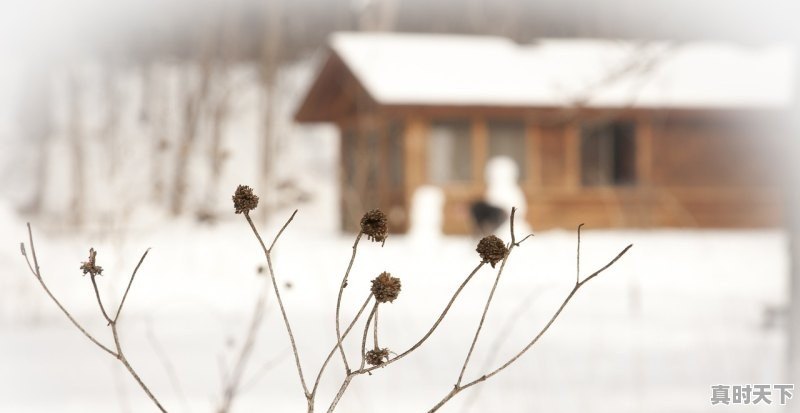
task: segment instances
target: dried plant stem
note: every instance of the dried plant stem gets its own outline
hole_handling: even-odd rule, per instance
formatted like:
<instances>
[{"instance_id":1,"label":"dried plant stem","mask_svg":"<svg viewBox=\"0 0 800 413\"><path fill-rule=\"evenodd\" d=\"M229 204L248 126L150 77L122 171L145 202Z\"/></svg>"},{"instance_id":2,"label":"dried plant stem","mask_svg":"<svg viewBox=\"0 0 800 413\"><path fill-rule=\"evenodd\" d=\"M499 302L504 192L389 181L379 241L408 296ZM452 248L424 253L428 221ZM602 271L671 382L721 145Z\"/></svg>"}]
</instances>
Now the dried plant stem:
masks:
<instances>
[{"instance_id":1,"label":"dried plant stem","mask_svg":"<svg viewBox=\"0 0 800 413\"><path fill-rule=\"evenodd\" d=\"M361 351L361 360L359 370L364 369L366 362L366 345L370 324L376 315L379 306L379 302L376 302L366 321L362 338Z\"/></svg>"},{"instance_id":2,"label":"dried plant stem","mask_svg":"<svg viewBox=\"0 0 800 413\"><path fill-rule=\"evenodd\" d=\"M484 307L484 309L477 327L468 352L463 364L455 386L457 387L460 385L467 367L472 355L482 329L491 303L508 259L515 245L512 243L506 256L504 257L495 279Z\"/></svg>"},{"instance_id":3,"label":"dried plant stem","mask_svg":"<svg viewBox=\"0 0 800 413\"><path fill-rule=\"evenodd\" d=\"M259 328L265 313L267 294L268 289L265 284L257 299L245 337L244 344L242 345L231 373L227 378L223 393L223 400L217 412L222 413L229 412L234 401L241 387L243 375L257 338Z\"/></svg>"},{"instance_id":4,"label":"dried plant stem","mask_svg":"<svg viewBox=\"0 0 800 413\"><path fill-rule=\"evenodd\" d=\"M153 328L152 320L148 321L146 336L161 363L169 379L174 392L180 399L186 412L190 412L191 410L180 380L176 372L174 364L158 339Z\"/></svg>"},{"instance_id":5,"label":"dried plant stem","mask_svg":"<svg viewBox=\"0 0 800 413\"><path fill-rule=\"evenodd\" d=\"M310 395L302 370L301 364L294 336L291 327L280 293L276 280L275 274L272 263L271 253L278 239L294 218L298 211L296 209L276 235L269 248L267 248L247 211L243 214L260 244L265 255L267 261L270 278L282 316L290 341L294 357L297 370L306 399L309 399Z\"/></svg>"},{"instance_id":6,"label":"dried plant stem","mask_svg":"<svg viewBox=\"0 0 800 413\"><path fill-rule=\"evenodd\" d=\"M313 412L313 404L315 396L323 374L326 368L336 352L340 345L340 341L338 339L337 342L333 347L327 356L321 367L315 380L314 386L313 386L310 397L309 412ZM368 305L373 296L370 294L362 305L354 318L344 332L342 336L342 341L347 336L363 313Z\"/></svg>"},{"instance_id":7,"label":"dried plant stem","mask_svg":"<svg viewBox=\"0 0 800 413\"><path fill-rule=\"evenodd\" d=\"M122 351L116 322L110 324L117 352L117 359L121 362L147 395L162 413L166 413L165 409L150 390L145 384L130 364Z\"/></svg>"},{"instance_id":8,"label":"dried plant stem","mask_svg":"<svg viewBox=\"0 0 800 413\"><path fill-rule=\"evenodd\" d=\"M91 274L90 277L95 295L102 314L105 319L108 323L109 326L112 322L106 311L100 297L99 292L94 274Z\"/></svg>"},{"instance_id":9,"label":"dried plant stem","mask_svg":"<svg viewBox=\"0 0 800 413\"><path fill-rule=\"evenodd\" d=\"M457 385L441 400L432 408L427 413L434 413L455 396L464 390L488 379L497 374L515 362L533 346L544 334L552 325L562 312L567 305L578 291L583 286L592 279L610 267L620 259L633 245L627 245L614 259L582 281L577 281L570 292L556 311L545 325L533 339L515 355L499 367L480 377L463 385Z\"/></svg>"},{"instance_id":10,"label":"dried plant stem","mask_svg":"<svg viewBox=\"0 0 800 413\"><path fill-rule=\"evenodd\" d=\"M347 374L330 406L327 411L328 413L332 413L335 409L352 380L355 376L362 373L366 364L366 343L370 324L376 313L379 305L376 301L365 323L361 344L361 358L359 370L354 371Z\"/></svg>"},{"instance_id":11,"label":"dried plant stem","mask_svg":"<svg viewBox=\"0 0 800 413\"><path fill-rule=\"evenodd\" d=\"M378 315L379 309L377 305L376 306L374 316L373 335L374 333L374 349L377 350L379 349L378 336Z\"/></svg>"},{"instance_id":12,"label":"dried plant stem","mask_svg":"<svg viewBox=\"0 0 800 413\"><path fill-rule=\"evenodd\" d=\"M346 373L349 375L351 371L342 344L342 336L340 326L340 315L341 303L344 289L347 285L349 275L356 257L358 244L364 232L359 231L353 244L351 257L347 268L342 279L338 293L335 314L335 325L337 340L337 346L342 357Z\"/></svg>"},{"instance_id":13,"label":"dried plant stem","mask_svg":"<svg viewBox=\"0 0 800 413\"><path fill-rule=\"evenodd\" d=\"M115 318L111 319L106 312L99 293L94 275L90 276L97 301L103 315L107 321L112 333L116 350L112 350L102 344L94 337L82 326L74 318L64 306L56 299L47 286L42 277L35 250L30 223L27 226L29 238L29 243L33 262L32 266L23 244L21 244L21 251L33 275L39 282L46 293L79 331L84 334L87 338L104 351L121 362L143 390L160 411L167 412L130 364L125 356L120 342L117 324L117 318L119 317L124 301L124 297L118 308ZM149 248L142 256L139 262L135 268L130 278L129 284L125 294L126 297L131 284L142 262L149 251Z\"/></svg>"},{"instance_id":14,"label":"dried plant stem","mask_svg":"<svg viewBox=\"0 0 800 413\"><path fill-rule=\"evenodd\" d=\"M456 290L438 318L430 328L423 336L420 340L419 340L407 350L381 364L380 366L373 366L362 370L357 373L369 373L378 368L382 368L403 358L417 349L429 338L438 327L450 310L455 301L462 291L474 276L486 262L482 262L477 265Z\"/></svg>"},{"instance_id":15,"label":"dried plant stem","mask_svg":"<svg viewBox=\"0 0 800 413\"><path fill-rule=\"evenodd\" d=\"M149 247L144 253L137 264L133 272L119 305L116 312L115 316L113 320L115 322L118 320L127 297L133 282L138 271L145 258L151 249Z\"/></svg>"},{"instance_id":16,"label":"dried plant stem","mask_svg":"<svg viewBox=\"0 0 800 413\"><path fill-rule=\"evenodd\" d=\"M417 349L430 337L440 324L450 310L455 301L465 287L483 266L486 262L480 262L469 274L455 291L440 315L424 336L408 349L396 356L377 366L366 367L362 364L361 368L347 374L328 410L329 413L334 411L334 410L353 378L358 375L368 373L378 368L382 368L403 358ZM362 348L362 359L365 355L363 354L365 345Z\"/></svg>"},{"instance_id":17,"label":"dried plant stem","mask_svg":"<svg viewBox=\"0 0 800 413\"><path fill-rule=\"evenodd\" d=\"M495 280L486 301L482 315L475 332L474 336L458 377L455 387L457 388L461 383L483 327L489 309L504 269L513 249L529 237L526 237L518 243L516 239L514 227L516 208L513 206L510 217L510 229L511 241L506 254L497 273Z\"/></svg>"}]
</instances>

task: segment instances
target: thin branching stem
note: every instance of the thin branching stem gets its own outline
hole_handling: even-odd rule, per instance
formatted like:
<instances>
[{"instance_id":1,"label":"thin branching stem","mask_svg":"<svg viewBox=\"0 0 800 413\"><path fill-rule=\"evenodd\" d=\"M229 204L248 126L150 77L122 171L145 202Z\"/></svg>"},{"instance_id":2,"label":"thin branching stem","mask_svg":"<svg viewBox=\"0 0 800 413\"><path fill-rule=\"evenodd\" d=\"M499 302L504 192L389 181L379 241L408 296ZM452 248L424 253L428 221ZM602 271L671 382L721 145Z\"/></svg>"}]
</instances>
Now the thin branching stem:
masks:
<instances>
[{"instance_id":1,"label":"thin branching stem","mask_svg":"<svg viewBox=\"0 0 800 413\"><path fill-rule=\"evenodd\" d=\"M362 335L361 348L361 360L359 369L348 373L339 388L327 411L328 413L332 413L335 409L352 380L355 376L362 373L366 364L366 343L370 325L378 309L379 303L376 301L364 325L364 330Z\"/></svg>"},{"instance_id":2,"label":"thin branching stem","mask_svg":"<svg viewBox=\"0 0 800 413\"><path fill-rule=\"evenodd\" d=\"M362 370L360 373L368 373L378 368L381 368L393 363L405 357L420 347L433 333L438 327L450 310L452 306L461 292L475 275L483 266L486 262L480 262L465 279L457 289L437 319L427 332L423 335L424 336L407 350L381 364L380 366L373 366Z\"/></svg>"},{"instance_id":3,"label":"thin branching stem","mask_svg":"<svg viewBox=\"0 0 800 413\"><path fill-rule=\"evenodd\" d=\"M298 373L304 393L304 396L308 399L310 395L302 370L299 354L297 348L296 343L280 292L277 283L272 261L271 252L279 237L294 218L298 211L296 209L276 235L269 249L267 248L247 211L243 214L262 248L266 258L270 277L279 307L290 341Z\"/></svg>"},{"instance_id":4,"label":"thin branching stem","mask_svg":"<svg viewBox=\"0 0 800 413\"><path fill-rule=\"evenodd\" d=\"M120 342L117 325L114 321L110 325L118 355L117 358L124 366L146 394L162 413L167 413L166 409L161 404L151 391L146 385L128 361L123 352Z\"/></svg>"},{"instance_id":5,"label":"thin branching stem","mask_svg":"<svg viewBox=\"0 0 800 413\"><path fill-rule=\"evenodd\" d=\"M32 273L39 283L45 292L50 298L77 329L93 343L105 352L117 359L117 354L112 350L101 343L93 336L79 323L77 321L52 293L42 278L33 240L31 227L30 223L27 223L27 227L29 236L29 244L33 261L33 265L32 266L28 256L25 252L24 248L21 248L24 256Z\"/></svg>"},{"instance_id":6,"label":"thin branching stem","mask_svg":"<svg viewBox=\"0 0 800 413\"><path fill-rule=\"evenodd\" d=\"M96 281L96 277L94 274L90 274L90 278L96 298L102 314L109 326L113 321L108 315L102 302L101 299Z\"/></svg>"},{"instance_id":7,"label":"thin branching stem","mask_svg":"<svg viewBox=\"0 0 800 413\"><path fill-rule=\"evenodd\" d=\"M510 218L510 229L511 241L509 245L508 250L503 258L501 265L498 271L494 282L486 301L481 317L459 374L455 387L460 386L472 355L476 346L492 301L504 269L513 249L517 246L514 227L516 207L512 207Z\"/></svg>"},{"instance_id":8,"label":"thin branching stem","mask_svg":"<svg viewBox=\"0 0 800 413\"><path fill-rule=\"evenodd\" d=\"M512 243L506 256L504 257L495 279L484 307L484 309L477 327L468 352L463 364L456 383L456 387L460 385L474 350L485 321L491 303L510 254L514 247L514 244Z\"/></svg>"},{"instance_id":9,"label":"thin branching stem","mask_svg":"<svg viewBox=\"0 0 800 413\"><path fill-rule=\"evenodd\" d=\"M340 314L343 292L348 283L348 278L356 257L358 244L364 232L359 231L353 244L351 257L346 270L343 276L338 293L335 314L335 325L337 340L337 346L342 357L346 373L349 375L351 371L342 344L342 337L340 325Z\"/></svg>"},{"instance_id":10,"label":"thin branching stem","mask_svg":"<svg viewBox=\"0 0 800 413\"><path fill-rule=\"evenodd\" d=\"M139 269L150 250L149 247L143 254L136 266L131 276L128 284L118 307L115 316L113 320L115 322L118 320L123 307L131 287L135 277Z\"/></svg>"},{"instance_id":11,"label":"thin branching stem","mask_svg":"<svg viewBox=\"0 0 800 413\"><path fill-rule=\"evenodd\" d=\"M531 348L536 344L541 337L545 334L562 312L566 306L580 289L589 281L610 267L620 259L631 247L632 247L632 243L622 250L614 259L582 281L577 282L573 287L562 303L546 324L530 342L501 366L480 377L465 384L456 386L441 400L427 412L432 413L438 410L446 403L462 391L486 380L497 374L515 362Z\"/></svg>"},{"instance_id":12,"label":"thin branching stem","mask_svg":"<svg viewBox=\"0 0 800 413\"><path fill-rule=\"evenodd\" d=\"M159 401L133 368L125 356L120 341L116 319L111 319L107 313L101 299L96 282L95 275L91 275L91 280L97 301L103 315L111 329L116 351L110 349L102 344L96 339L72 317L68 310L59 302L51 292L42 278L37 256L36 255L30 223L27 226L29 237L29 243L34 264L32 266L24 249L24 244L21 245L21 251L27 262L29 267L46 293L73 324L77 328L96 345L104 351L122 363L126 369L161 412L166 413L166 411ZM128 286L129 289L136 272L144 258L145 253L131 276ZM119 309L117 315L119 315Z\"/></svg>"},{"instance_id":13,"label":"thin branching stem","mask_svg":"<svg viewBox=\"0 0 800 413\"><path fill-rule=\"evenodd\" d=\"M482 261L473 269L456 290L435 322L420 340L419 340L407 350L377 366L365 367L363 363L361 368L347 374L328 410L329 413L333 412L336 406L340 400L353 378L358 375L368 373L378 368L382 368L403 358L419 348L433 333L441 323L462 291L483 266L486 263ZM362 359L365 355L363 351L365 344L362 347ZM369 327L369 319L365 325Z\"/></svg>"},{"instance_id":14,"label":"thin branching stem","mask_svg":"<svg viewBox=\"0 0 800 413\"><path fill-rule=\"evenodd\" d=\"M366 345L370 324L375 316L376 316L379 305L379 302L376 301L366 321L362 338L361 349L361 360L359 370L364 369L366 362Z\"/></svg>"},{"instance_id":15,"label":"thin branching stem","mask_svg":"<svg viewBox=\"0 0 800 413\"><path fill-rule=\"evenodd\" d=\"M577 232L576 263L576 284L580 283L580 258L581 236L581 230L584 225L582 222L577 228Z\"/></svg>"},{"instance_id":16,"label":"thin branching stem","mask_svg":"<svg viewBox=\"0 0 800 413\"><path fill-rule=\"evenodd\" d=\"M338 340L329 353L322 365L318 373L313 387L311 393L312 404L322 376L327 366L333 357L339 347L339 343ZM370 294L362 305L354 318L344 332L342 336L342 341L347 336L363 313L374 295Z\"/></svg>"},{"instance_id":17,"label":"thin branching stem","mask_svg":"<svg viewBox=\"0 0 800 413\"><path fill-rule=\"evenodd\" d=\"M268 288L265 284L263 290L260 292L253 310L246 334L244 342L238 354L232 370L224 386L223 397L218 413L225 413L229 412L234 401L241 388L241 384L246 366L251 355L257 339L260 326L265 313L267 294Z\"/></svg>"},{"instance_id":18,"label":"thin branching stem","mask_svg":"<svg viewBox=\"0 0 800 413\"><path fill-rule=\"evenodd\" d=\"M378 318L379 308L380 307L376 306L374 316L373 334L374 336L374 349L377 350L379 349L378 336Z\"/></svg>"}]
</instances>

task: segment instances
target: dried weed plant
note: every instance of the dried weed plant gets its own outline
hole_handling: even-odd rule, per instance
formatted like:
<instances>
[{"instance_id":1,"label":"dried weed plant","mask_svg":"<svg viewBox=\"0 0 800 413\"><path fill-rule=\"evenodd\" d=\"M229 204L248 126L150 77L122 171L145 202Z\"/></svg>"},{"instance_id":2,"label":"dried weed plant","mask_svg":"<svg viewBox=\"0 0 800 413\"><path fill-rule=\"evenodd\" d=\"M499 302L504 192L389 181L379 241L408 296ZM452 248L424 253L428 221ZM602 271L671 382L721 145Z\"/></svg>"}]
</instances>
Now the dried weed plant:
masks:
<instances>
[{"instance_id":1,"label":"dried weed plant","mask_svg":"<svg viewBox=\"0 0 800 413\"><path fill-rule=\"evenodd\" d=\"M233 197L234 212L243 216L261 247L265 257L270 283L279 307L291 348L299 380L309 413L314 411L321 379L337 351L341 356L344 367L344 377L327 409L329 413L334 411L351 383L358 376L367 375L379 368L385 368L419 349L436 331L465 287L487 263L494 269L496 264L500 264L454 386L427 412L435 412L460 393L493 377L520 359L549 329L581 288L616 263L633 246L629 244L604 266L582 278L580 267L580 239L582 224L577 227L576 275L573 287L543 327L531 338L529 342L503 363L473 379L465 379L465 374L480 336L501 277L514 250L534 234L517 240L514 227L516 208L512 209L510 217L510 241L507 245L498 237L491 235L480 240L477 247L479 261L454 292L431 327L410 347L397 354L379 345L379 308L396 300L401 292L401 281L387 272L380 273L373 281L359 310L342 332L341 313L344 292L356 258L359 244L363 236L384 246L388 236L388 220L385 214L377 209L366 212L361 221L361 228L354 240L351 256L339 287L335 310L335 342L316 374L313 384L306 380L292 327L282 298L273 264L272 253L279 239L299 211L294 211L280 229L267 247L249 214L258 207L258 198L249 186L239 185ZM109 316L97 288L96 277L102 274L102 268L96 264L96 251L90 248L89 259L80 266L83 273L89 275L99 308L111 331L115 349L108 348L88 332L63 306L50 291L42 277L35 250L31 228L28 223L29 243L33 264L26 251L25 244L21 243L21 251L27 262L31 272L51 299L79 331L100 349L120 361L133 378L161 412L167 412L125 357L118 333L118 323L124 304L137 273L149 250L144 252L133 272L121 301L113 317ZM223 388L223 399L216 412L229 412L234 400L243 387L243 372L256 343L256 334L263 318L267 292L266 287L258 297L243 345L230 375L226 375ZM368 307L372 304L361 334L360 360L352 368L344 349L344 342ZM372 327L372 349L366 345Z\"/></svg>"}]
</instances>

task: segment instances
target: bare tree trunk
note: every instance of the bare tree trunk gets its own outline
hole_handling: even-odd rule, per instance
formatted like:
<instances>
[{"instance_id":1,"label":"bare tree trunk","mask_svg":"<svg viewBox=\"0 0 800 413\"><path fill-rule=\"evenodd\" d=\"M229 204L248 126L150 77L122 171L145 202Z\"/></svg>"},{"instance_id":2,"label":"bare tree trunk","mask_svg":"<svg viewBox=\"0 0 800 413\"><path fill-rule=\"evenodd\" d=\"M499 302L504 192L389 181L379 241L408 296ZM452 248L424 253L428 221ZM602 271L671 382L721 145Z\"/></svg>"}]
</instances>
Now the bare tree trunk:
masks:
<instances>
[{"instance_id":1,"label":"bare tree trunk","mask_svg":"<svg viewBox=\"0 0 800 413\"><path fill-rule=\"evenodd\" d=\"M171 212L174 217L184 212L186 196L188 185L187 178L189 157L197 137L202 110L207 97L211 73L211 57L207 54L201 63L201 69L199 82L194 90L192 86L191 72L186 74L185 83L185 101L183 111L183 132L177 150L171 197Z\"/></svg>"},{"instance_id":2,"label":"bare tree trunk","mask_svg":"<svg viewBox=\"0 0 800 413\"><path fill-rule=\"evenodd\" d=\"M280 67L282 34L283 0L273 0L266 9L267 16L266 20L267 24L264 40L261 73L261 81L264 94L263 105L264 110L263 127L263 138L261 142L261 151L259 185L259 190L263 195L264 205L259 207L259 219L264 223L271 212L274 195L275 164L278 157L276 153L277 146L276 125L278 100L276 96L276 83Z\"/></svg>"},{"instance_id":3,"label":"bare tree trunk","mask_svg":"<svg viewBox=\"0 0 800 413\"><path fill-rule=\"evenodd\" d=\"M81 100L80 85L77 73L71 72L69 80L69 127L70 151L72 158L72 198L70 208L70 219L73 225L80 226L83 224L85 211L85 165L83 141Z\"/></svg>"},{"instance_id":4,"label":"bare tree trunk","mask_svg":"<svg viewBox=\"0 0 800 413\"><path fill-rule=\"evenodd\" d=\"M148 135L150 154L149 165L150 199L159 206L164 204L164 170L165 154L168 148L167 134L167 121L166 117L168 96L161 88L155 66L151 63L146 63L141 67L142 73L142 98L139 118Z\"/></svg>"},{"instance_id":5,"label":"bare tree trunk","mask_svg":"<svg viewBox=\"0 0 800 413\"><path fill-rule=\"evenodd\" d=\"M109 162L109 175L112 180L117 176L120 157L119 153L120 147L118 140L119 125L121 116L120 99L119 93L116 82L116 69L113 62L108 62L103 75L103 85L106 102L105 103L105 118L101 133L101 138L105 143L106 150Z\"/></svg>"},{"instance_id":6,"label":"bare tree trunk","mask_svg":"<svg viewBox=\"0 0 800 413\"><path fill-rule=\"evenodd\" d=\"M50 88L50 73L46 67L33 67L28 73L25 89L27 92L24 98L19 115L20 126L23 138L32 143L34 155L33 186L33 194L23 209L26 213L38 214L42 211L47 183L49 164L48 148L52 127L52 120Z\"/></svg>"}]
</instances>

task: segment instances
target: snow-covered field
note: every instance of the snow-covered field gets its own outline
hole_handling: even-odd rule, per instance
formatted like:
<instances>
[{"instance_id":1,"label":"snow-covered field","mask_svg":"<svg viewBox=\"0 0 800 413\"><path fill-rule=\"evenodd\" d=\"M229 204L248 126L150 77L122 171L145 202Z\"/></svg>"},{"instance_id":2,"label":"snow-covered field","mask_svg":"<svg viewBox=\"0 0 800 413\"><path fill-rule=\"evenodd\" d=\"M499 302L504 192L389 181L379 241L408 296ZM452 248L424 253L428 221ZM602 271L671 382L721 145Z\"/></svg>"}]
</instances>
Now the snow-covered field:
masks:
<instances>
[{"instance_id":1,"label":"snow-covered field","mask_svg":"<svg viewBox=\"0 0 800 413\"><path fill-rule=\"evenodd\" d=\"M497 376L457 396L443 412L702 412L710 409L711 384L784 383L785 341L781 318L771 327L767 309L786 303L786 235L777 231L595 231L586 229L583 235L581 267L584 275L602 266L629 242L635 245L615 266L583 288L542 341L514 365ZM256 274L264 256L245 222L237 219L206 227L179 221L103 239L49 233L33 228L43 274L57 297L106 344L113 344L94 302L89 280L77 270L89 247L99 249L98 263L106 269L100 287L110 303L118 300L143 249L153 247L134 284L121 324L121 334L128 358L171 412L212 412L221 395L221 366L229 366L243 335L256 294L267 279ZM24 223L6 213L0 241L0 412L142 412L155 410L123 368L76 331L40 289L19 255L18 242L26 238ZM399 353L425 333L461 281L478 262L474 239L453 236L433 243L392 235L384 246L362 242L344 299L343 318L348 321L368 294L369 280L385 269L402 279L402 295L381 311L381 343ZM512 254L466 378L472 380L507 359L536 334L567 294L575 277L575 233L568 231L540 232ZM419 351L385 369L356 379L337 410L345 412L425 412L453 386L495 274L487 265L467 288L440 328ZM352 236L314 230L318 216L301 210L277 246L275 267L298 342L304 370L310 381L334 343L334 309L338 285L349 258ZM268 314L246 377L247 388L235 405L236 411L303 411L305 403L277 306L271 293ZM337 358L323 381L317 409L326 409L344 373ZM270 239L289 212L278 214L263 231ZM350 359L358 356L359 338L349 337ZM774 406L738 407L736 411L777 411Z\"/></svg>"}]
</instances>

